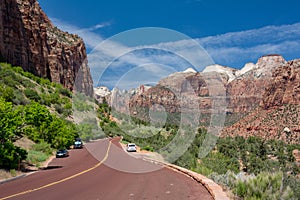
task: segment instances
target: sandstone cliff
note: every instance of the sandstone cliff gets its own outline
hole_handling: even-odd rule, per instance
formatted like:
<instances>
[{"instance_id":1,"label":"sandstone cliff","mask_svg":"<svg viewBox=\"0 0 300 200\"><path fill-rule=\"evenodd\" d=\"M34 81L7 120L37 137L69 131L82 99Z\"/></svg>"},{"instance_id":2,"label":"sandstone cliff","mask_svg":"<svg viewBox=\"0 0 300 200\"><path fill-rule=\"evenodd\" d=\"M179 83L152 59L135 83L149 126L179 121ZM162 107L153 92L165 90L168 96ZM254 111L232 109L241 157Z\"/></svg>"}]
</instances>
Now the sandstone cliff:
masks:
<instances>
[{"instance_id":1,"label":"sandstone cliff","mask_svg":"<svg viewBox=\"0 0 300 200\"><path fill-rule=\"evenodd\" d=\"M0 55L2 59L14 65L21 66L25 71L29 71L38 76L50 79L51 81L63 84L67 89L84 92L89 95L93 95L93 85L92 80L87 62L86 50L83 41L78 36L64 32L54 26L42 10L36 0L0 0Z\"/></svg>"},{"instance_id":2,"label":"sandstone cliff","mask_svg":"<svg viewBox=\"0 0 300 200\"><path fill-rule=\"evenodd\" d=\"M289 143L300 143L300 97L300 60L293 60L293 61L277 63L271 71L271 75L259 84L257 82L254 86L260 89L258 93L259 97L256 102L256 106L251 109L241 118L237 119L234 124L226 127L223 131L223 136L234 136L241 135L245 137L253 135L259 136L268 139L280 139ZM253 86L249 85L246 90L253 91ZM246 84L242 80L240 83Z\"/></svg>"}]
</instances>

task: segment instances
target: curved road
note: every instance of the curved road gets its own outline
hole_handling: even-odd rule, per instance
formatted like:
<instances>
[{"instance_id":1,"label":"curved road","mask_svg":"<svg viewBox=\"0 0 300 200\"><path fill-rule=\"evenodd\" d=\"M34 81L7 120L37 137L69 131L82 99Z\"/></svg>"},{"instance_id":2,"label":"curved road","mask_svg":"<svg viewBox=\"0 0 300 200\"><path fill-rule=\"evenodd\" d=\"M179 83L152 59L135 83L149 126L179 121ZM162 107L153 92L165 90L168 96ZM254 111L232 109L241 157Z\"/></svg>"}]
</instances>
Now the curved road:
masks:
<instances>
[{"instance_id":1,"label":"curved road","mask_svg":"<svg viewBox=\"0 0 300 200\"><path fill-rule=\"evenodd\" d=\"M205 187L189 177L159 165L144 161L133 156L124 151L116 139L111 140L106 139L91 143L87 143L83 149L70 150L70 157L64 158L54 159L49 165L48 169L40 171L19 179L13 181L0 184L0 199L45 200L58 200L62 199L83 200L125 200L136 199L140 200L145 199L151 200L156 199L170 199L174 200L193 199L207 199L211 200L213 199Z\"/></svg>"}]
</instances>

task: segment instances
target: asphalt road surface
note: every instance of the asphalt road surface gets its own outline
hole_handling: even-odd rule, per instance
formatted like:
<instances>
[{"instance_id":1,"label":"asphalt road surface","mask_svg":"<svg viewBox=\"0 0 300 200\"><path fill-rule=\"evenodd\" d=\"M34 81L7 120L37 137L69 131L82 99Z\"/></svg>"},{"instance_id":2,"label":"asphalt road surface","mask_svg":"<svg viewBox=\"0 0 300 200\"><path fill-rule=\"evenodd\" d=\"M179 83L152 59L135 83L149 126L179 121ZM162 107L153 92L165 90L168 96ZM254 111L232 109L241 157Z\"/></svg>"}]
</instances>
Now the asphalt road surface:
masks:
<instances>
[{"instance_id":1,"label":"asphalt road surface","mask_svg":"<svg viewBox=\"0 0 300 200\"><path fill-rule=\"evenodd\" d=\"M177 200L194 199L200 200L213 199L205 187L186 175L176 172L161 165L145 161L134 156L135 153L128 153L123 150L117 140L104 139L99 141L87 144L83 149L78 149L70 150L70 156L65 158L56 158L50 163L48 168L19 179L13 181L0 184L0 199L39 200L66 200L70 199L75 200L140 200L146 199L150 200L159 199L163 200L168 199Z\"/></svg>"}]
</instances>

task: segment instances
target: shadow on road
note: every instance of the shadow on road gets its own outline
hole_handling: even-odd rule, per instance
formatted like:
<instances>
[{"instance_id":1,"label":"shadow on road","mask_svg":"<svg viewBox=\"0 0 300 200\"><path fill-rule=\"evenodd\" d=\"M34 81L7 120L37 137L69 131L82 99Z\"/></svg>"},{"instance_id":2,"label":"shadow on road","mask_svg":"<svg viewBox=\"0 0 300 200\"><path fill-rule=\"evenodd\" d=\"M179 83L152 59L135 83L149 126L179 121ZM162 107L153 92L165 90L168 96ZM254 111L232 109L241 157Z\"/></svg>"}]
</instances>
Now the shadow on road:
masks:
<instances>
[{"instance_id":1,"label":"shadow on road","mask_svg":"<svg viewBox=\"0 0 300 200\"><path fill-rule=\"evenodd\" d=\"M48 166L46 167L40 169L42 170L49 170L62 168L64 166Z\"/></svg>"}]
</instances>

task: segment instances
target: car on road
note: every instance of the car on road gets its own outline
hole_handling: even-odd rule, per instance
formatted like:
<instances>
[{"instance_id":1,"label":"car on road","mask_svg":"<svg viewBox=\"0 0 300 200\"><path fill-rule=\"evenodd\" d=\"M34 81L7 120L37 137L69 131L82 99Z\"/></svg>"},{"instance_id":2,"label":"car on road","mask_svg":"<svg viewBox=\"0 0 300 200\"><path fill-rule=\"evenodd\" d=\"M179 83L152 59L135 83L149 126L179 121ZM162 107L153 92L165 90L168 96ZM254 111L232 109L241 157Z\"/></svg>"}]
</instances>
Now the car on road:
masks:
<instances>
[{"instance_id":1,"label":"car on road","mask_svg":"<svg viewBox=\"0 0 300 200\"><path fill-rule=\"evenodd\" d=\"M126 150L128 151L126 152L136 152L137 151L136 144L134 143L128 143L127 146Z\"/></svg>"},{"instance_id":2,"label":"car on road","mask_svg":"<svg viewBox=\"0 0 300 200\"><path fill-rule=\"evenodd\" d=\"M67 149L61 149L57 151L56 154L56 158L67 157L69 156L69 153Z\"/></svg>"},{"instance_id":3,"label":"car on road","mask_svg":"<svg viewBox=\"0 0 300 200\"><path fill-rule=\"evenodd\" d=\"M74 144L74 149L78 149L83 148L83 143L81 139L80 138L76 138Z\"/></svg>"}]
</instances>

